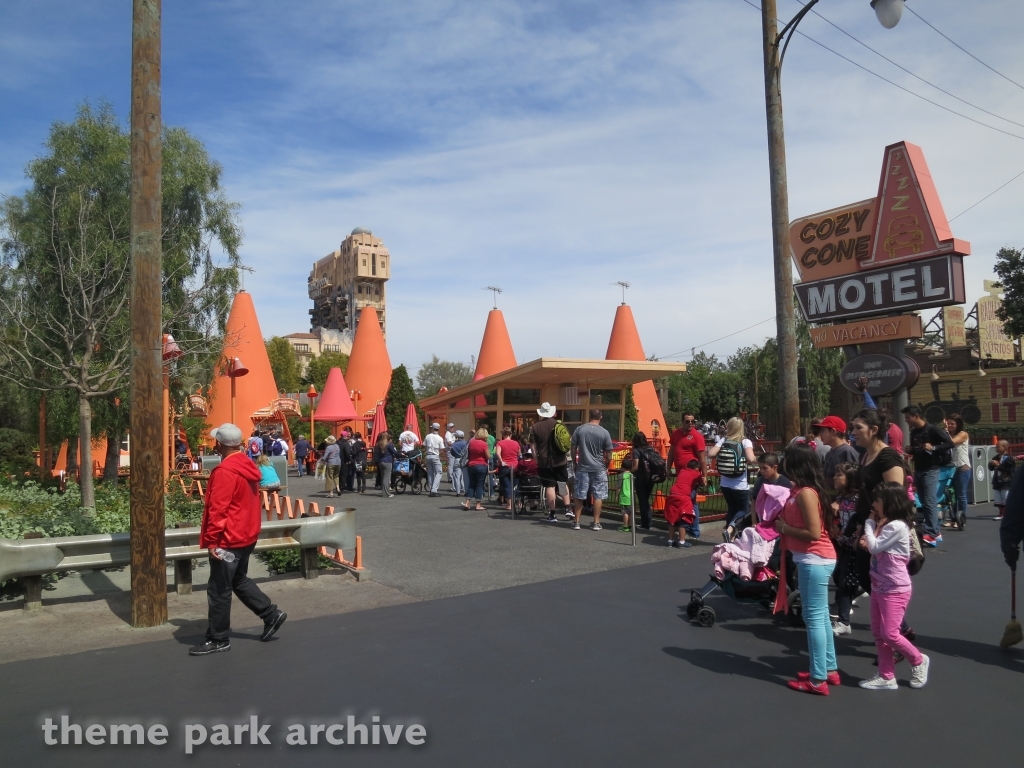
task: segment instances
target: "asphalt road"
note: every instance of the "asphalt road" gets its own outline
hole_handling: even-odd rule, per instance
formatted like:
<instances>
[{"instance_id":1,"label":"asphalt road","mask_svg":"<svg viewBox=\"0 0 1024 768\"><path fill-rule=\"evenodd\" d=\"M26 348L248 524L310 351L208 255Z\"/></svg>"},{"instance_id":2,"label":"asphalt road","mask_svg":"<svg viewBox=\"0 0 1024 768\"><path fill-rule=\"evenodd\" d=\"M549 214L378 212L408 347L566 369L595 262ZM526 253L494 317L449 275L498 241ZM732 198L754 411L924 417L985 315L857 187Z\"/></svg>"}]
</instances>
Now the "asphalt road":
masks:
<instances>
[{"instance_id":1,"label":"asphalt road","mask_svg":"<svg viewBox=\"0 0 1024 768\"><path fill-rule=\"evenodd\" d=\"M714 629L700 629L685 618L687 591L706 582L707 557L689 557L360 612L286 623L278 639L263 645L250 631L236 634L231 652L197 660L186 655L186 638L0 665L0 763L13 766L174 765L315 765L340 758L353 765L520 766L726 765L849 766L1021 766L1024 762L1019 728L1024 704L1024 650L1001 651L996 645L1008 617L1008 571L999 557L990 509L978 509L966 534L948 534L942 549L929 551L908 615L922 649L932 657L932 677L926 689L907 689L908 666L897 668L903 683L897 692L862 692L855 682L872 673L873 649L864 599L853 617L855 632L837 643L844 683L827 699L790 692L783 682L806 665L804 632L720 595L710 599L720 618ZM428 733L422 746L287 746L285 735L288 723L345 723L350 713L360 722L421 723ZM65 714L77 723L161 722L171 731L166 746L43 746L42 719ZM253 713L269 725L267 746L199 746L191 757L184 754L183 724L246 723Z\"/></svg>"}]
</instances>

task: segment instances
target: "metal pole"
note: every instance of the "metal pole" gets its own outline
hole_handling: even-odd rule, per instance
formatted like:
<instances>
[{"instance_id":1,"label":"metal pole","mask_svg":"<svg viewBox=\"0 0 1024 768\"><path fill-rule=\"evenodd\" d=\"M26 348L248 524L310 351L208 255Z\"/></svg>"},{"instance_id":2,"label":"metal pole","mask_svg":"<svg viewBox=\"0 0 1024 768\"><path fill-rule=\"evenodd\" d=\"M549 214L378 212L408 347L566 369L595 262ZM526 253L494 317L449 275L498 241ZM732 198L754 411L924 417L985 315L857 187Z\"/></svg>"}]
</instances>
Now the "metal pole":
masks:
<instances>
[{"instance_id":1,"label":"metal pole","mask_svg":"<svg viewBox=\"0 0 1024 768\"><path fill-rule=\"evenodd\" d=\"M236 396L236 376L230 376L231 386L231 423L237 426L236 419L236 404L235 400Z\"/></svg>"},{"instance_id":2,"label":"metal pole","mask_svg":"<svg viewBox=\"0 0 1024 768\"><path fill-rule=\"evenodd\" d=\"M798 358L796 346L792 268L788 242L789 215L785 147L780 79L781 71L780 51L777 44L778 38L776 0L762 0L764 72L771 198L777 332L779 352L779 393L781 425L784 444L800 433L799 406L797 375Z\"/></svg>"},{"instance_id":3,"label":"metal pole","mask_svg":"<svg viewBox=\"0 0 1024 768\"><path fill-rule=\"evenodd\" d=\"M162 170L160 64L161 40L161 0L133 0L131 103L131 334L132 343L130 423L131 442L130 535L132 607L132 627L153 627L167 622L165 542L164 477L161 465L163 451L161 290L162 286L161 229L161 176Z\"/></svg>"},{"instance_id":4,"label":"metal pole","mask_svg":"<svg viewBox=\"0 0 1024 768\"><path fill-rule=\"evenodd\" d=\"M631 475L630 485L631 493L631 512L630 523L632 539L632 546L636 547L636 518L638 511L637 499L635 485L635 475Z\"/></svg>"}]
</instances>

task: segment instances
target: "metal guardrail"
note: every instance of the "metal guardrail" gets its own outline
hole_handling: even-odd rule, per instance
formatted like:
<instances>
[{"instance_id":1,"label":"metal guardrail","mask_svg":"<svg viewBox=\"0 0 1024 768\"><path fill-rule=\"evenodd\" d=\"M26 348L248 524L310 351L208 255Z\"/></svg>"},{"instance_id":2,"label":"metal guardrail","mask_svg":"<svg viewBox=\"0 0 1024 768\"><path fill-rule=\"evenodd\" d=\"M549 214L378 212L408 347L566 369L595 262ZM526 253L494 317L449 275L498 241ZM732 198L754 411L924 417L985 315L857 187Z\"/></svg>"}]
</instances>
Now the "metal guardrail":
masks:
<instances>
[{"instance_id":1,"label":"metal guardrail","mask_svg":"<svg viewBox=\"0 0 1024 768\"><path fill-rule=\"evenodd\" d=\"M130 565L130 533L116 533L17 540L0 538L0 581L15 578L26 578L26 608L37 607L41 604L41 576L50 573L120 567ZM345 509L325 516L263 521L255 548L256 552L294 548L302 550L302 573L307 578L315 578L317 574L316 562L322 546L338 550L355 549L357 543L355 510ZM175 578L179 593L191 593L191 560L208 556L208 549L198 547L200 527L166 529L165 534L166 559L175 563Z\"/></svg>"}]
</instances>

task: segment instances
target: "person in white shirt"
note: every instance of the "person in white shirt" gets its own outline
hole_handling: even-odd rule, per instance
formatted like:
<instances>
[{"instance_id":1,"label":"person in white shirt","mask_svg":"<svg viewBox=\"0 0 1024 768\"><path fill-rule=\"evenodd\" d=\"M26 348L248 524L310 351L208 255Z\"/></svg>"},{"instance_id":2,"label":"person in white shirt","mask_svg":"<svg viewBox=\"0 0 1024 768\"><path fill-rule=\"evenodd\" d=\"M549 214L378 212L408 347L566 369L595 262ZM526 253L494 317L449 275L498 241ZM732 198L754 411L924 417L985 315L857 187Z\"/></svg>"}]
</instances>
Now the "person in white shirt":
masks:
<instances>
[{"instance_id":1,"label":"person in white shirt","mask_svg":"<svg viewBox=\"0 0 1024 768\"><path fill-rule=\"evenodd\" d=\"M399 443L401 452L407 456L413 453L420 441L416 434L412 430L412 424L407 424L404 431L399 435Z\"/></svg>"},{"instance_id":2,"label":"person in white shirt","mask_svg":"<svg viewBox=\"0 0 1024 768\"><path fill-rule=\"evenodd\" d=\"M732 417L727 424L725 437L718 439L715 446L707 450L708 459L719 457L718 468L721 478L721 489L728 508L726 526L722 533L724 541L731 542L740 524L749 513L749 498L748 469L756 465L752 441L744 437L745 429L743 421L737 417ZM727 452L729 463L728 468L724 460L723 451Z\"/></svg>"},{"instance_id":3,"label":"person in white shirt","mask_svg":"<svg viewBox=\"0 0 1024 768\"><path fill-rule=\"evenodd\" d=\"M448 462L447 473L450 484L454 487L455 483L452 458L451 453L451 447L457 439L453 423L447 423L444 439Z\"/></svg>"},{"instance_id":4,"label":"person in white shirt","mask_svg":"<svg viewBox=\"0 0 1024 768\"><path fill-rule=\"evenodd\" d=\"M446 449L445 441L439 434L440 424L432 423L430 432L424 439L423 443L426 453L425 461L428 479L430 497L437 497L442 473L441 453Z\"/></svg>"}]
</instances>

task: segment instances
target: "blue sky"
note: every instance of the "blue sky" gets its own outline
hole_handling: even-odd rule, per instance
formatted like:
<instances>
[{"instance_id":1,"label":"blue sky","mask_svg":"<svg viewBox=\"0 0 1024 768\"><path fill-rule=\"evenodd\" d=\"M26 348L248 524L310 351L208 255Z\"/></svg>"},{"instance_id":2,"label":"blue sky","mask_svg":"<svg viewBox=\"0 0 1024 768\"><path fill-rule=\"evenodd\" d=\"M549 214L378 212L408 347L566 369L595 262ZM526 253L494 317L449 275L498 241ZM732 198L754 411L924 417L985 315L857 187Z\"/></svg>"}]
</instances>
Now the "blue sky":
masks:
<instances>
[{"instance_id":1,"label":"blue sky","mask_svg":"<svg viewBox=\"0 0 1024 768\"><path fill-rule=\"evenodd\" d=\"M432 354L464 361L477 352L493 284L505 289L500 300L520 362L544 355L603 357L619 292L613 282L625 279L647 354L678 353L774 316L759 12L741 0L520 2L480 0L473 2L216 2L164 4L163 120L190 129L223 165L227 193L242 204L245 262L257 271L246 278L266 335L308 330L306 280L312 261L332 251L355 225L369 227L393 254L388 341L392 359L415 368ZM875 195L884 145L903 139L922 145L948 216L954 216L1024 169L1024 139L1002 135L925 104L798 36L787 55L783 82L791 211L793 218ZM0 13L0 193L17 194L24 189L23 166L38 154L53 119L72 119L77 102L106 99L128 117L131 2L53 2L3 4ZM1024 92L964 55L909 13L893 31L881 28L865 0L823 0L820 13L902 65L970 102L1024 125ZM915 0L911 7L989 64L1024 84L1024 15L1017 0ZM967 264L968 298L975 300L1001 246L1024 247L1024 176L953 223L954 233L974 246ZM800 27L806 34L918 93L1024 137L1024 128L974 111L904 74L812 15ZM775 332L771 321L704 348L721 356ZM796 0L778 0L786 19L800 9Z\"/></svg>"}]
</instances>

